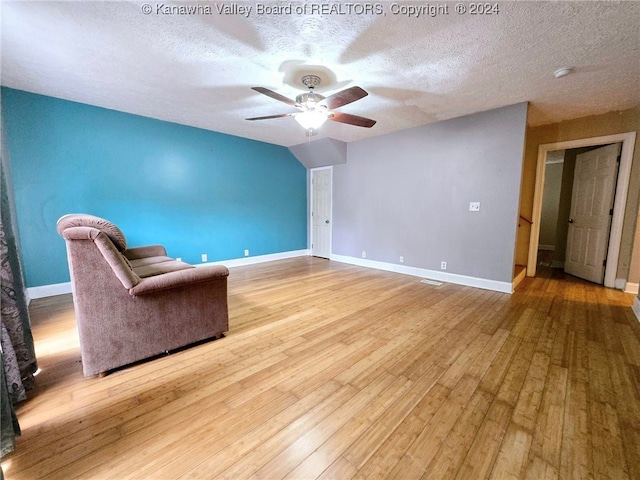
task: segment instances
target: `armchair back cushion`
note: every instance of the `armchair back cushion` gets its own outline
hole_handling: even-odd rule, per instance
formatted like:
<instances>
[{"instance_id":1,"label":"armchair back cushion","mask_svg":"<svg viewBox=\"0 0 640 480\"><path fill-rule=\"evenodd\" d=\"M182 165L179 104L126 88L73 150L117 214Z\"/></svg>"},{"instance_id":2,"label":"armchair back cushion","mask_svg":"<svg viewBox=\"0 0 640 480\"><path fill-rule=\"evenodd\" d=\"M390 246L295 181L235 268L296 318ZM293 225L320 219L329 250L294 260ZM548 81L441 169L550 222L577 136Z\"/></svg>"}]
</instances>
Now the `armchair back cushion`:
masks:
<instances>
[{"instance_id":1,"label":"armchair back cushion","mask_svg":"<svg viewBox=\"0 0 640 480\"><path fill-rule=\"evenodd\" d=\"M73 227L89 227L100 231L106 235L120 252L124 252L127 248L126 238L121 230L113 223L96 216L85 214L71 214L61 217L58 221L57 226L57 230L60 235L67 229Z\"/></svg>"}]
</instances>

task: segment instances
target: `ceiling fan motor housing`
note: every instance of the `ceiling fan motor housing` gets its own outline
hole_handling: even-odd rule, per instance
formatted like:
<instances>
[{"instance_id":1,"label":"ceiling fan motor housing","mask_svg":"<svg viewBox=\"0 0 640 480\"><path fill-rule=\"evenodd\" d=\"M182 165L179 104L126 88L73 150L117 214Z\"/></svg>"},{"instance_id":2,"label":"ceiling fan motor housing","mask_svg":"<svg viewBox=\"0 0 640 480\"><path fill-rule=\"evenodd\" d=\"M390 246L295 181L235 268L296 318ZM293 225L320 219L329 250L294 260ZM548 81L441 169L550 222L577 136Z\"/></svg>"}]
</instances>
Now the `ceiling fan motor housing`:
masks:
<instances>
[{"instance_id":1,"label":"ceiling fan motor housing","mask_svg":"<svg viewBox=\"0 0 640 480\"><path fill-rule=\"evenodd\" d=\"M319 76L313 75L306 75L302 77L302 81L303 85L311 90L312 90L316 87L321 84L321 79Z\"/></svg>"},{"instance_id":2,"label":"ceiling fan motor housing","mask_svg":"<svg viewBox=\"0 0 640 480\"><path fill-rule=\"evenodd\" d=\"M302 106L305 106L309 108L314 108L320 102L326 98L319 94L311 92L307 92L309 93L304 93L296 96L296 103Z\"/></svg>"},{"instance_id":3,"label":"ceiling fan motor housing","mask_svg":"<svg viewBox=\"0 0 640 480\"><path fill-rule=\"evenodd\" d=\"M307 110L314 110L318 105L318 103L325 99L325 97L312 91L321 83L321 77L314 75L306 75L302 77L302 84L309 89L309 92L296 96L296 103Z\"/></svg>"}]
</instances>

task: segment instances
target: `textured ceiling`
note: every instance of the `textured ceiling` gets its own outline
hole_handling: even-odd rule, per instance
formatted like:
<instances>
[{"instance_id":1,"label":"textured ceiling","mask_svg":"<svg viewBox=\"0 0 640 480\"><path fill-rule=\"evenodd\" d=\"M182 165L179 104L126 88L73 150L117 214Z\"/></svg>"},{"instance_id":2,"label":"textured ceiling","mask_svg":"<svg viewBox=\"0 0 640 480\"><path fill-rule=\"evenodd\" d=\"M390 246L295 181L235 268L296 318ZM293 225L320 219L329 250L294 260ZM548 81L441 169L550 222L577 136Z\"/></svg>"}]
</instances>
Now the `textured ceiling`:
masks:
<instances>
[{"instance_id":1,"label":"textured ceiling","mask_svg":"<svg viewBox=\"0 0 640 480\"><path fill-rule=\"evenodd\" d=\"M249 123L245 117L294 112L293 108L251 90L251 86L264 86L291 98L301 91L294 87L304 72L316 73L324 79L318 91L327 94L356 84L369 92L369 96L339 110L376 119L378 123L370 129L328 122L321 129L321 135L346 142L529 100L531 126L640 105L640 2L499 2L497 15L456 14L454 2L430 3L448 7L448 14L410 16L395 11L400 7L430 5L424 2L343 3L339 2L148 2L151 12L145 15L143 2L44 2L3 0L1 4L2 24L1 83L5 86L287 146L307 142L304 131L291 117ZM290 6L295 11L266 14L258 6ZM220 14L218 8L223 7L251 7L251 13ZM200 6L195 14L168 14L169 8ZM556 80L552 72L561 67L574 67L573 74ZM356 11L370 6L380 13L358 15ZM319 8L333 9L328 14L316 14Z\"/></svg>"}]
</instances>

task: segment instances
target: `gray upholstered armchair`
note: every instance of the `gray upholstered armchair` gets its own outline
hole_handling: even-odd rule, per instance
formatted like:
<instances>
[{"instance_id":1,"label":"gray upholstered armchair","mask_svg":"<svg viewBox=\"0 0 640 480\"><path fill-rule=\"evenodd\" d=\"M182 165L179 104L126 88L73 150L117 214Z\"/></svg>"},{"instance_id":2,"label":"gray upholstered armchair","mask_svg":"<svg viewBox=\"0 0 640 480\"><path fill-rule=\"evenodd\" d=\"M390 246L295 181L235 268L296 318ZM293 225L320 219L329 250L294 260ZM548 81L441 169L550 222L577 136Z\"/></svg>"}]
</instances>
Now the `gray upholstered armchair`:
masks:
<instances>
[{"instance_id":1,"label":"gray upholstered armchair","mask_svg":"<svg viewBox=\"0 0 640 480\"><path fill-rule=\"evenodd\" d=\"M112 222L91 215L74 214L64 216L58 221L57 230L66 241L76 317L79 334L84 376L90 376L105 373L110 370L209 338L219 337L228 330L227 287L228 269L223 266L206 266L198 268L167 256L164 247L157 245L128 249L124 235Z\"/></svg>"}]
</instances>

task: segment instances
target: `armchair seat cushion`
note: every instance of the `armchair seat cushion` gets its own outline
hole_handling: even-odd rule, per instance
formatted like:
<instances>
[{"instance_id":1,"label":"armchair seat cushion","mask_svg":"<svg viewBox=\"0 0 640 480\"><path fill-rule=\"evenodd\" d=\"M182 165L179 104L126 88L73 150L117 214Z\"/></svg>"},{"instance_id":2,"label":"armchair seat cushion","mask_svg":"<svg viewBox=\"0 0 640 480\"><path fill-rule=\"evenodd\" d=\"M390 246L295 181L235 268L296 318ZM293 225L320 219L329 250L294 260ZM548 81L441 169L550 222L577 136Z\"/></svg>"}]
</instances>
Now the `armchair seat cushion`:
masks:
<instances>
[{"instance_id":1,"label":"armchair seat cushion","mask_svg":"<svg viewBox=\"0 0 640 480\"><path fill-rule=\"evenodd\" d=\"M156 264L166 262L173 261L174 259L170 257L166 256L151 256L151 257L132 259L128 260L133 269L148 265Z\"/></svg>"},{"instance_id":2,"label":"armchair seat cushion","mask_svg":"<svg viewBox=\"0 0 640 480\"><path fill-rule=\"evenodd\" d=\"M144 278L148 277L176 271L195 268L195 267L184 262L170 259L165 261L134 267L133 270L139 277Z\"/></svg>"}]
</instances>

